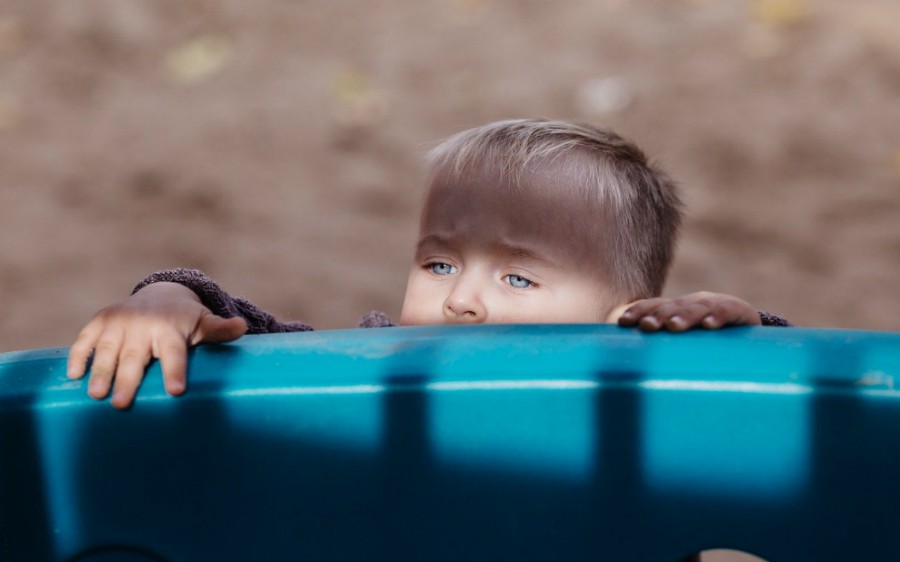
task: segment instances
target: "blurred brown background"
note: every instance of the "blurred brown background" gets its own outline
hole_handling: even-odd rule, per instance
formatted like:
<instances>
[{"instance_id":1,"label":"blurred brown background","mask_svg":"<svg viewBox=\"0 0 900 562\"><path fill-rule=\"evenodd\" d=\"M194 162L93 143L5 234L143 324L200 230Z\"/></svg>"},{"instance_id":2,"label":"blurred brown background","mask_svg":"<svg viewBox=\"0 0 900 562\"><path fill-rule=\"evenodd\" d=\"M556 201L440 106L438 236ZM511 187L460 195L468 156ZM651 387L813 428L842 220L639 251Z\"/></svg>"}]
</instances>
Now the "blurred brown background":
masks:
<instances>
[{"instance_id":1,"label":"blurred brown background","mask_svg":"<svg viewBox=\"0 0 900 562\"><path fill-rule=\"evenodd\" d=\"M351 327L365 310L382 309L397 318L415 234L423 171L421 157L436 141L458 130L505 117L547 117L586 120L608 126L637 141L683 185L689 213L668 294L704 289L730 292L803 325L900 330L900 131L900 4L895 0L418 0L165 0L96 0L73 2L3 0L0 20L0 351L66 345L97 309L129 293L134 283L153 270L176 266L202 267L232 293L249 297L284 319L302 319L322 328Z\"/></svg>"}]
</instances>

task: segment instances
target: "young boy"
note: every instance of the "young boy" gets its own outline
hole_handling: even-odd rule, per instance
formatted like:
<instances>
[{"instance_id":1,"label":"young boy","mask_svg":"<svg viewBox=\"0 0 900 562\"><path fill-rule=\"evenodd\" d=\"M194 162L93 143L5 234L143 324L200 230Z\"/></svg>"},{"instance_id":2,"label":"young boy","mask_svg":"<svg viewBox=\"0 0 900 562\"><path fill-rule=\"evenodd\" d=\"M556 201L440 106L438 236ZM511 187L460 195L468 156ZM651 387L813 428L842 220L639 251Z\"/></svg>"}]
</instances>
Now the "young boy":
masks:
<instances>
[{"instance_id":1,"label":"young boy","mask_svg":"<svg viewBox=\"0 0 900 562\"><path fill-rule=\"evenodd\" d=\"M501 121L459 133L445 141L430 153L430 185L421 215L420 232L400 318L400 325L487 323L579 323L614 322L643 329L681 331L694 327L717 328L728 325L788 325L783 319L760 312L734 296L699 292L674 300L659 298L672 260L682 210L675 185L665 174L649 165L640 149L613 133L585 125L539 120ZM202 273L186 269L154 273L137 286L132 296L99 312L84 328L70 351L68 374L73 379L84 375L88 358L94 353L88 392L95 399L105 398L114 384L112 404L120 409L130 405L151 358L160 358L167 392L175 396L185 391L187 348L201 343L230 341L244 334L312 330L306 323L283 323L244 300L232 298ZM372 312L361 320L362 327L392 326L384 315Z\"/></svg>"}]
</instances>

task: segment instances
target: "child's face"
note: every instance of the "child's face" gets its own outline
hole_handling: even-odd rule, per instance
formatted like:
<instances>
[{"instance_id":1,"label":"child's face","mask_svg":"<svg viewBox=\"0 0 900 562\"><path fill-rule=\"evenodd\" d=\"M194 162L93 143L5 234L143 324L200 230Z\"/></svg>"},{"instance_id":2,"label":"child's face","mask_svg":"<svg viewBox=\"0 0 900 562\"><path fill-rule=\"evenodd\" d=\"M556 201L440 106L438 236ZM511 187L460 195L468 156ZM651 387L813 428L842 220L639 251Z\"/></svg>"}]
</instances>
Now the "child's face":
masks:
<instances>
[{"instance_id":1,"label":"child's face","mask_svg":"<svg viewBox=\"0 0 900 562\"><path fill-rule=\"evenodd\" d=\"M515 192L498 186L496 178L482 176L451 184L439 176L433 181L423 214L418 245L410 273L400 321L404 325L471 323L589 323L605 321L616 304L593 260L587 260L590 244L578 243L587 236L573 225L573 213L585 213L584 206L547 193L536 184L551 176L535 174L523 180L524 189Z\"/></svg>"}]
</instances>

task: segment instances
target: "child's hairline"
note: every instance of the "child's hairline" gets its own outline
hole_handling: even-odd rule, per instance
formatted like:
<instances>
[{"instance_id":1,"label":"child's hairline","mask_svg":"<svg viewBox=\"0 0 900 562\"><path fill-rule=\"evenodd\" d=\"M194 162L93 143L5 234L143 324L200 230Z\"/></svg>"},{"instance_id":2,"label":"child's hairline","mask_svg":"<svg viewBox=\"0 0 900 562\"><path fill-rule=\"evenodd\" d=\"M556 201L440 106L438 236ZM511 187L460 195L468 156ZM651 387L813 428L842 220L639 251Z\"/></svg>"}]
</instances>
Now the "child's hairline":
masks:
<instances>
[{"instance_id":1,"label":"child's hairline","mask_svg":"<svg viewBox=\"0 0 900 562\"><path fill-rule=\"evenodd\" d=\"M611 289L625 298L634 299L660 295L671 264L675 241L681 218L681 205L675 184L664 173L649 164L641 149L610 131L590 126L554 121L524 119L501 121L457 133L432 148L426 155L429 182L433 183L439 173L459 178L469 172L488 168L496 170L515 186L520 186L523 174L537 172L537 167L547 163L561 163L580 177L571 183L582 188L568 191L570 197L581 197L594 204L616 227L606 227L615 247L599 258L612 270ZM652 228L661 236L660 248L649 248L648 236L633 235L642 219L633 215L648 211L667 224ZM651 204L647 194L638 192L647 189L649 184Z\"/></svg>"}]
</instances>

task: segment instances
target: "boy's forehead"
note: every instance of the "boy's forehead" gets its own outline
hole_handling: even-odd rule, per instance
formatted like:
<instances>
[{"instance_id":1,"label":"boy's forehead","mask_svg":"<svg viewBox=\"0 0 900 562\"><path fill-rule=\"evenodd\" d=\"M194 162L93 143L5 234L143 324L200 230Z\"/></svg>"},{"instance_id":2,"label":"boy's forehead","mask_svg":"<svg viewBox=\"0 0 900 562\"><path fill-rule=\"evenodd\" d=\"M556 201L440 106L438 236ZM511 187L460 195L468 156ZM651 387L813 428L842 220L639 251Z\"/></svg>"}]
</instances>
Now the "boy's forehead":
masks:
<instances>
[{"instance_id":1,"label":"boy's forehead","mask_svg":"<svg viewBox=\"0 0 900 562\"><path fill-rule=\"evenodd\" d=\"M589 201L584 189L574 183L575 179L559 173L555 166L540 166L515 178L507 177L489 170L465 174L435 173L422 214L421 233L422 238L430 235L488 248L507 245L533 248L582 261L595 254L602 237L602 214L596 201Z\"/></svg>"}]
</instances>

